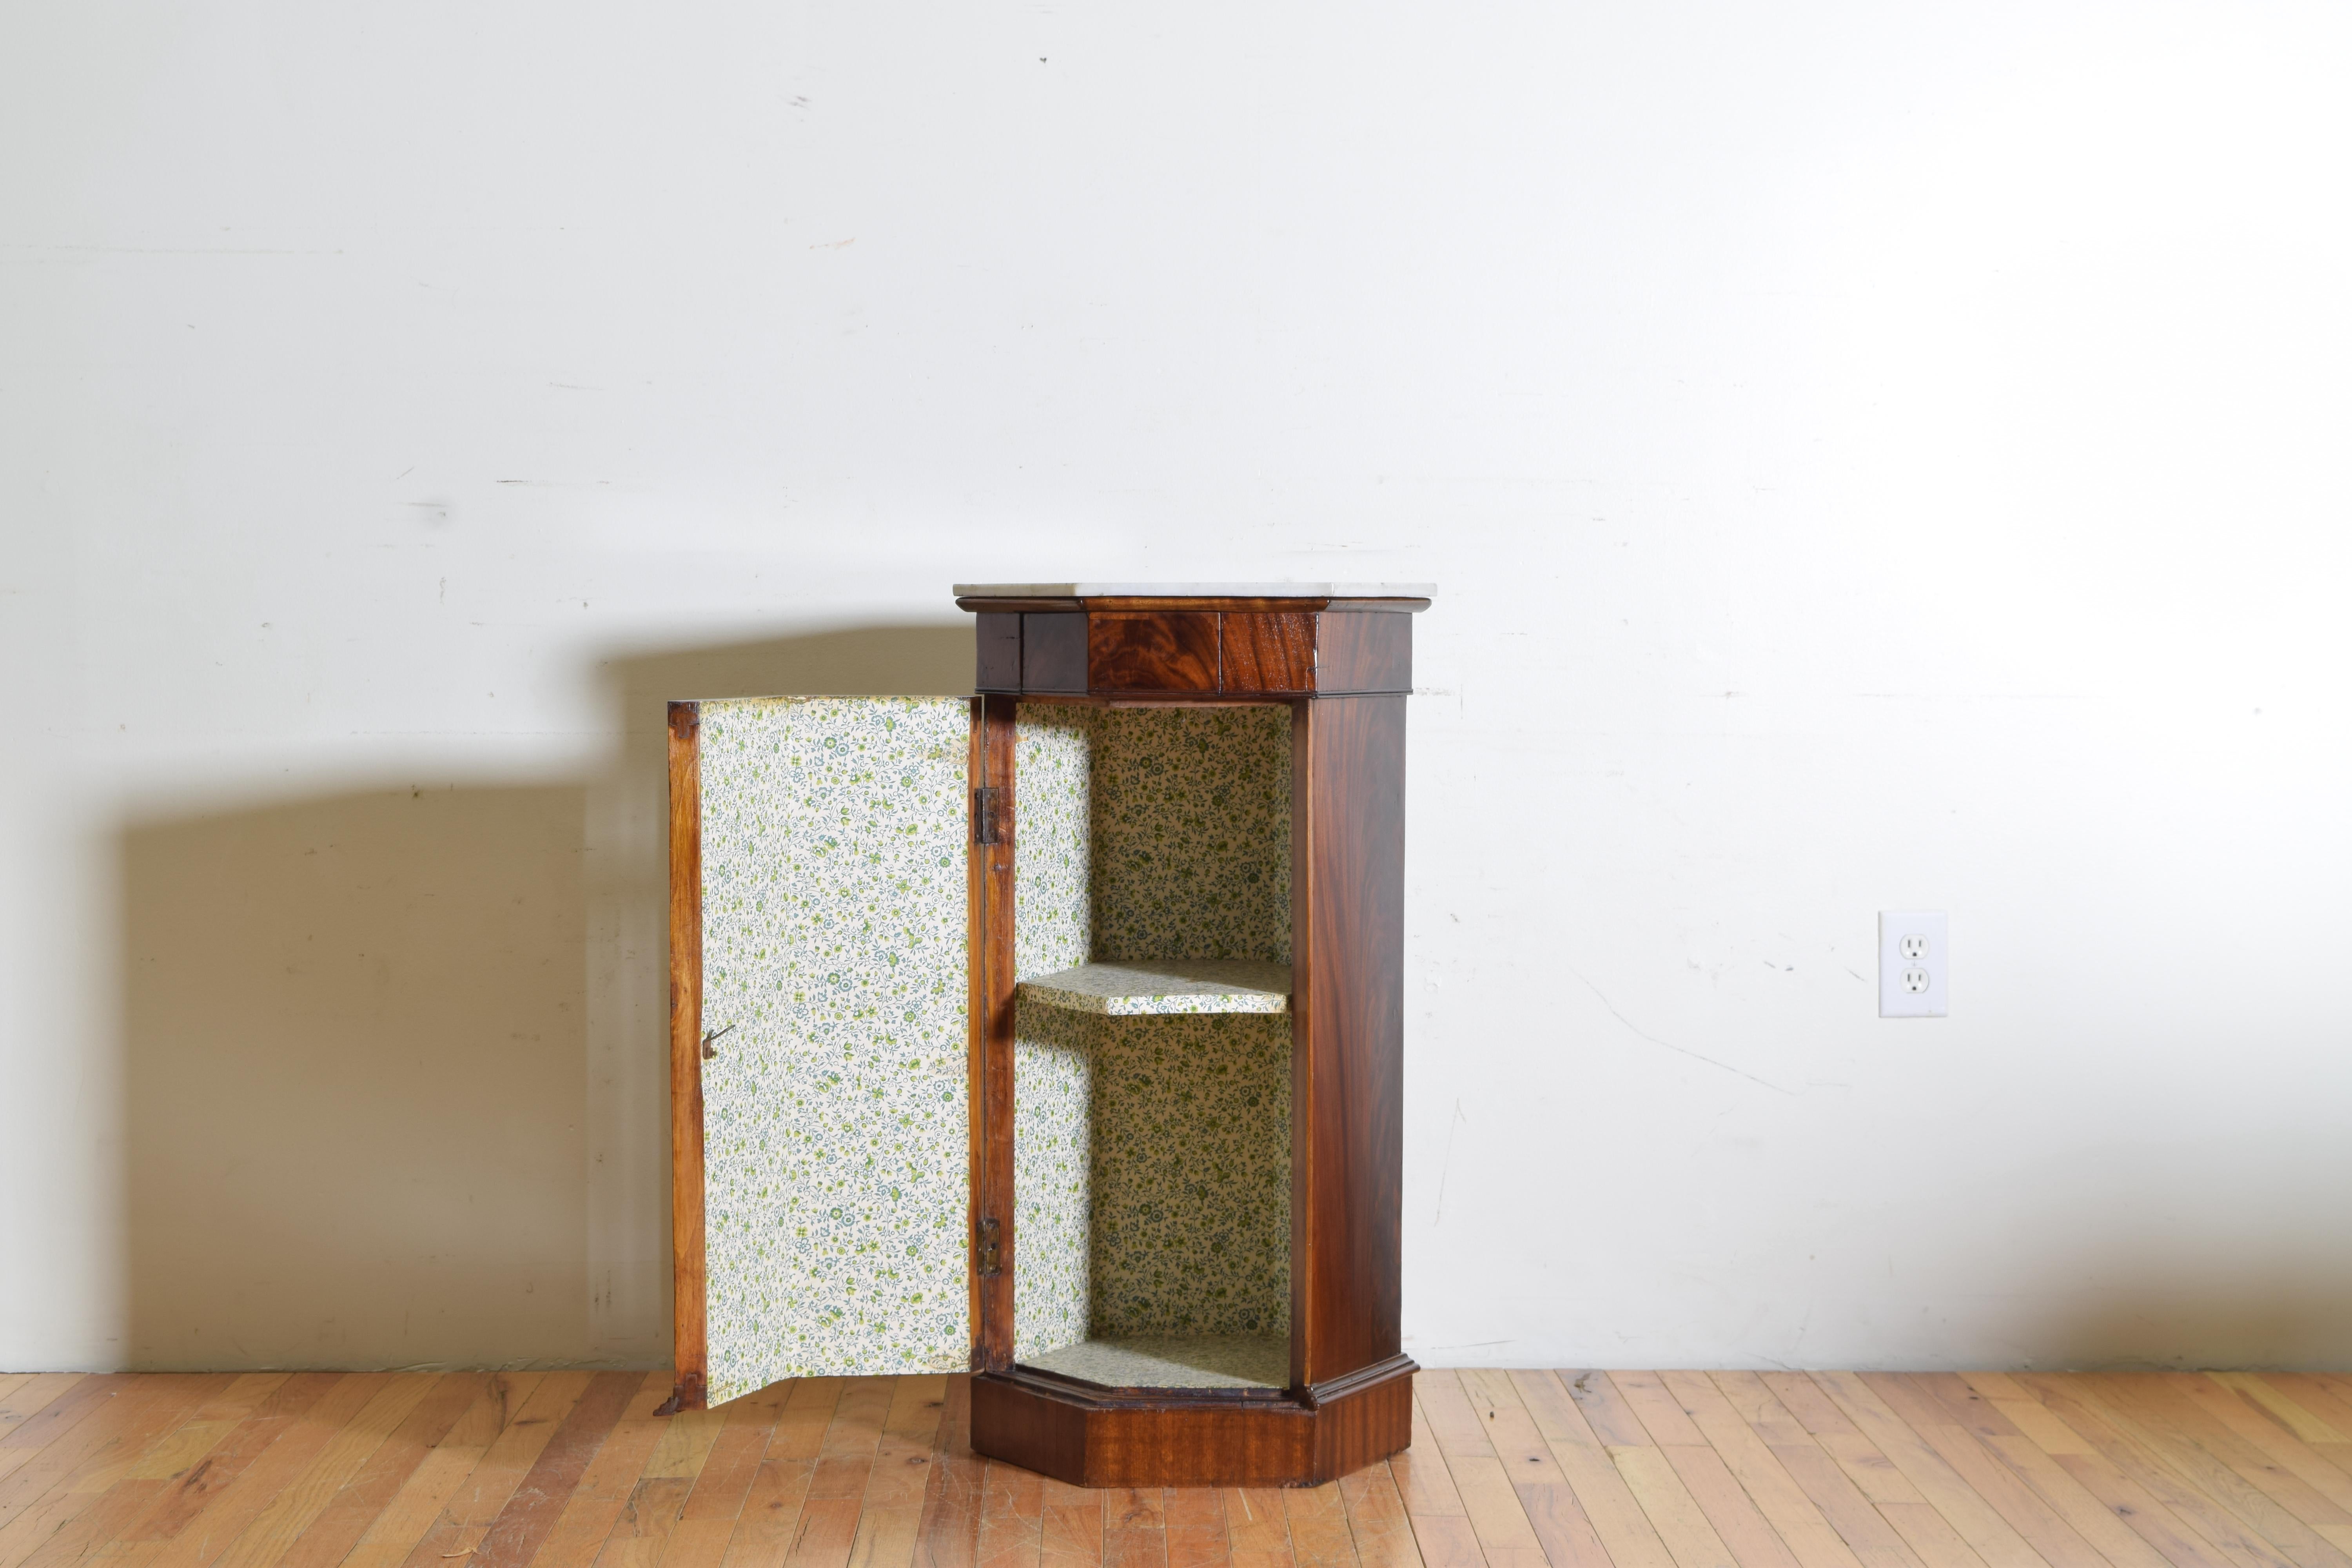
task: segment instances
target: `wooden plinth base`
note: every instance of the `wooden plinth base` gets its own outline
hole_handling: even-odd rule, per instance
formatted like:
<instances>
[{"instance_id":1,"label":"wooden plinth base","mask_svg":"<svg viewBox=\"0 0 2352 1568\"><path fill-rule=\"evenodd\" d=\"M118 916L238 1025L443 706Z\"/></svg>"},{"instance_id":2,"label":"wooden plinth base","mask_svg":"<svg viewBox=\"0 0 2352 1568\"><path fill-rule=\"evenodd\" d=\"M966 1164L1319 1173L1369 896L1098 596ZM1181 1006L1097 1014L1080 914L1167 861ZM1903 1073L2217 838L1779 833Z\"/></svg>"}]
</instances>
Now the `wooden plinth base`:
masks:
<instances>
[{"instance_id":1,"label":"wooden plinth base","mask_svg":"<svg viewBox=\"0 0 2352 1568\"><path fill-rule=\"evenodd\" d=\"M1410 1447L1412 1362L1402 1357L1317 1390L1305 1401L1285 1394L1216 1391L1192 1394L1159 1391L1099 1389L1021 1368L976 1375L971 1382L971 1446L975 1452L1083 1487L1222 1486L1232 1487L1308 1486L1336 1479Z\"/></svg>"}]
</instances>

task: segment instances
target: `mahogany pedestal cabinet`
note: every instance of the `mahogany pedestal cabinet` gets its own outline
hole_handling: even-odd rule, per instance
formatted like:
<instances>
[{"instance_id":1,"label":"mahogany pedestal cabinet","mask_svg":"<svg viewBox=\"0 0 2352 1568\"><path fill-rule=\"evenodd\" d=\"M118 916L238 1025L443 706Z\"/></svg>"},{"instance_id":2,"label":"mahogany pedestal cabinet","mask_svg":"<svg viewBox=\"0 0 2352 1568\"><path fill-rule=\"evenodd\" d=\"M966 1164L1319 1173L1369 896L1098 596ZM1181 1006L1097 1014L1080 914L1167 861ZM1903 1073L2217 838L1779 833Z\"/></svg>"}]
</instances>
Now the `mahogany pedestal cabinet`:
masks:
<instances>
[{"instance_id":1,"label":"mahogany pedestal cabinet","mask_svg":"<svg viewBox=\"0 0 2352 1568\"><path fill-rule=\"evenodd\" d=\"M788 698L672 703L670 738L673 1206L678 1408L729 1400L785 1377L971 1371L973 1449L1085 1487L1319 1484L1409 1446L1412 1362L1400 1352L1402 811L1412 616L1430 603L1421 584L960 585L958 605L977 616L974 697Z\"/></svg>"}]
</instances>

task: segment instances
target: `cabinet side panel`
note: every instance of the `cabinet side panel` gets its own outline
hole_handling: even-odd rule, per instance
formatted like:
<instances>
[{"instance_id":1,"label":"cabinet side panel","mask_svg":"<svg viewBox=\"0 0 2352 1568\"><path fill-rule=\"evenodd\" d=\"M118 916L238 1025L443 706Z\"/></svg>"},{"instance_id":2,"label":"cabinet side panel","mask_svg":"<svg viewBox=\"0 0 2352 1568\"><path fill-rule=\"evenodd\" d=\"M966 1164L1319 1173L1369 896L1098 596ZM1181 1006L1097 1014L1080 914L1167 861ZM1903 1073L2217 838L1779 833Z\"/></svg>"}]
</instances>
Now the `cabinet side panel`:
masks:
<instances>
[{"instance_id":1,"label":"cabinet side panel","mask_svg":"<svg viewBox=\"0 0 2352 1568\"><path fill-rule=\"evenodd\" d=\"M697 704L673 701L668 708L669 986L674 1363L674 1408L698 1409L705 1405L707 1372L704 1220L704 1156L699 1053L702 952L699 785Z\"/></svg>"},{"instance_id":2,"label":"cabinet side panel","mask_svg":"<svg viewBox=\"0 0 2352 1568\"><path fill-rule=\"evenodd\" d=\"M1297 751L1304 807L1296 832L1301 951L1295 965L1299 1040L1294 1076L1297 1216L1295 1310L1303 1381L1321 1384L1393 1357L1401 1349L1402 962L1403 879L1405 698L1382 696L1321 699L1300 705L1305 735Z\"/></svg>"},{"instance_id":3,"label":"cabinet side panel","mask_svg":"<svg viewBox=\"0 0 2352 1568\"><path fill-rule=\"evenodd\" d=\"M719 1403L786 1377L963 1371L972 1346L967 1237L971 1214L968 859L971 710L968 699L734 700L700 704L704 1199L710 1400Z\"/></svg>"}]
</instances>

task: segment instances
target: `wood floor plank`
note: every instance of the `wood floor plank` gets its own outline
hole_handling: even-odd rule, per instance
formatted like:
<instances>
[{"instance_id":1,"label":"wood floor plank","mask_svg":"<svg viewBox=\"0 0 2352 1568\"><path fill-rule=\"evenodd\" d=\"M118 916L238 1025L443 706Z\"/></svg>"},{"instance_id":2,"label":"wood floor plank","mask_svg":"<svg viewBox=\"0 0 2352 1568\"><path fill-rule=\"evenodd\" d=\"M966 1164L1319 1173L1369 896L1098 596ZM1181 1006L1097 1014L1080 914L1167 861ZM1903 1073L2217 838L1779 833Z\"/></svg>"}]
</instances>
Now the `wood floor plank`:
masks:
<instances>
[{"instance_id":1,"label":"wood floor plank","mask_svg":"<svg viewBox=\"0 0 2352 1568\"><path fill-rule=\"evenodd\" d=\"M1240 1568L1289 1568L1292 1559L1286 1515L1277 1489L1226 1489L1222 1493L1231 1562ZM1445 1516L1467 1533L1467 1519Z\"/></svg>"},{"instance_id":2,"label":"wood floor plank","mask_svg":"<svg viewBox=\"0 0 2352 1568\"><path fill-rule=\"evenodd\" d=\"M0 1568L50 1568L73 1562L111 1538L146 1509L161 1482L125 1482L152 1449L163 1447L195 1408L231 1382L226 1374L203 1377L160 1377L144 1380L76 1430L71 1446L88 1448L82 1459L0 1530ZM45 1459L68 1446L61 1441ZM17 1475L28 1477L37 1467L28 1467Z\"/></svg>"},{"instance_id":3,"label":"wood floor plank","mask_svg":"<svg viewBox=\"0 0 2352 1568\"><path fill-rule=\"evenodd\" d=\"M2295 1374L2213 1372L2204 1374L2262 1405L2304 1441L2324 1447L2352 1445L2352 1405L2337 1399L2320 1380Z\"/></svg>"},{"instance_id":4,"label":"wood floor plank","mask_svg":"<svg viewBox=\"0 0 2352 1568\"><path fill-rule=\"evenodd\" d=\"M1492 1457L1493 1450L1478 1412L1474 1410L1455 1374L1446 1368L1420 1372L1413 1380L1413 1394L1424 1414L1430 1431L1449 1461L1458 1458Z\"/></svg>"},{"instance_id":5,"label":"wood floor plank","mask_svg":"<svg viewBox=\"0 0 2352 1568\"><path fill-rule=\"evenodd\" d=\"M946 1410L947 1379L942 1376L899 1379L874 1454L865 1497L867 1508L909 1508L917 1510L917 1522L929 1494L939 1430Z\"/></svg>"},{"instance_id":6,"label":"wood floor plank","mask_svg":"<svg viewBox=\"0 0 2352 1568\"><path fill-rule=\"evenodd\" d=\"M1076 1487L1048 1478L1042 1482L1040 1563L1043 1568L1100 1568L1105 1552L1105 1525L1102 1494L1097 1490ZM1170 1534L1169 1555L1172 1564L1178 1556L1174 1537L1177 1527L1173 1521L1164 1521L1163 1527ZM1214 1493L1194 1490L1182 1495L1214 1500ZM1222 1537L1222 1510L1218 1510L1218 1535Z\"/></svg>"},{"instance_id":7,"label":"wood floor plank","mask_svg":"<svg viewBox=\"0 0 2352 1568\"><path fill-rule=\"evenodd\" d=\"M1610 1568L1608 1555L1584 1509L1551 1452L1549 1444L1517 1381L1500 1372L1465 1372L1459 1378L1475 1412L1485 1421L1489 1441L1544 1560L1552 1568ZM1549 1393L1538 1384L1538 1396L1574 1405L1555 1379L1546 1379Z\"/></svg>"},{"instance_id":8,"label":"wood floor plank","mask_svg":"<svg viewBox=\"0 0 2352 1568\"><path fill-rule=\"evenodd\" d=\"M1660 1447L1646 1444L1611 1447L1611 1457L1678 1568L1738 1568L1735 1559ZM1631 1418L1630 1406L1623 1413Z\"/></svg>"},{"instance_id":9,"label":"wood floor plank","mask_svg":"<svg viewBox=\"0 0 2352 1568\"><path fill-rule=\"evenodd\" d=\"M1784 1443L1772 1446L1775 1457L1864 1568L1925 1568L1925 1559L1898 1528L1871 1502L1832 1455L1817 1444L1798 1445ZM1961 1552L1972 1559L1956 1535L1950 1539Z\"/></svg>"},{"instance_id":10,"label":"wood floor plank","mask_svg":"<svg viewBox=\"0 0 2352 1568\"><path fill-rule=\"evenodd\" d=\"M1410 1516L1417 1521L1423 1518L1456 1517L1466 1520L1466 1514L1416 1394L1412 1408L1412 1442L1405 1453L1392 1457L1391 1462ZM1234 1522L1228 1507L1228 1531Z\"/></svg>"},{"instance_id":11,"label":"wood floor plank","mask_svg":"<svg viewBox=\"0 0 2352 1568\"><path fill-rule=\"evenodd\" d=\"M201 1457L152 1497L147 1508L100 1552L108 1557L152 1559L214 1501L235 1487L247 1469L341 1380L341 1373L300 1373L284 1377L236 1417L234 1426ZM214 1401L197 1413L226 1418L233 1413Z\"/></svg>"},{"instance_id":12,"label":"wood floor plank","mask_svg":"<svg viewBox=\"0 0 2352 1568\"><path fill-rule=\"evenodd\" d=\"M1802 1568L1862 1568L1859 1559L1755 1428L1750 1426L1714 1379L1703 1373L1673 1372L1663 1374L1664 1383L1698 1431ZM1746 1391L1759 1417L1769 1418L1766 1405L1770 1396L1757 1387Z\"/></svg>"},{"instance_id":13,"label":"wood floor plank","mask_svg":"<svg viewBox=\"0 0 2352 1568\"><path fill-rule=\"evenodd\" d=\"M1163 1500L1163 1531L1168 1568L1223 1568L1231 1554L1223 1495L1214 1489L1170 1489ZM1097 1535L1096 1562L1102 1560L1100 1494L1089 1493L1096 1498L1092 1527ZM1396 1523L1409 1531L1400 1501L1395 1510Z\"/></svg>"},{"instance_id":14,"label":"wood floor plank","mask_svg":"<svg viewBox=\"0 0 2352 1568\"><path fill-rule=\"evenodd\" d=\"M8 1423L0 1428L0 1483L10 1477L96 1411L105 1407L131 1381L129 1374L55 1374L64 1381L44 1386L41 1379L20 1391L20 1404L5 1415ZM37 1392L40 1396L37 1403L31 1403Z\"/></svg>"},{"instance_id":15,"label":"wood floor plank","mask_svg":"<svg viewBox=\"0 0 2352 1568\"><path fill-rule=\"evenodd\" d=\"M1740 1568L1801 1568L1794 1553L1714 1449L1704 1444L1660 1446L1663 1453L1716 1533Z\"/></svg>"},{"instance_id":16,"label":"wood floor plank","mask_svg":"<svg viewBox=\"0 0 2352 1568\"><path fill-rule=\"evenodd\" d=\"M2120 1418L2088 1397L2086 1385L2080 1379L2063 1379L2053 1384L2031 1375L2015 1379L2076 1433L2091 1443L2097 1458L2142 1493L2157 1501L2192 1531L2242 1568L2291 1568L2290 1559L2242 1519L2180 1475L2144 1444ZM2077 1464L2074 1457L2061 1457L2062 1464L2091 1488L2100 1479L2097 1468Z\"/></svg>"},{"instance_id":17,"label":"wood floor plank","mask_svg":"<svg viewBox=\"0 0 2352 1568\"><path fill-rule=\"evenodd\" d=\"M320 1398L297 1416L231 1482L208 1499L151 1561L159 1568L208 1568L220 1560L253 1523L268 1513L343 1431L373 1405L383 1389L381 1376L349 1374L338 1378Z\"/></svg>"},{"instance_id":18,"label":"wood floor plank","mask_svg":"<svg viewBox=\"0 0 2352 1568\"><path fill-rule=\"evenodd\" d=\"M89 1394L76 1394L52 1406L61 1419L38 1447L20 1449L23 1460L0 1477L0 1529L51 1493L90 1459L139 1423L152 1409L159 1389L131 1374L120 1374L101 1383L93 1378ZM31 1434L42 1425L37 1419L24 1430Z\"/></svg>"},{"instance_id":19,"label":"wood floor plank","mask_svg":"<svg viewBox=\"0 0 2352 1568\"><path fill-rule=\"evenodd\" d=\"M0 1374L0 1568L2352 1568L2352 1380L2327 1373L1761 1373L1501 1372L1472 1369L1416 1377L1413 1448L1326 1486L1286 1489L1085 1491L971 1455L968 1377L810 1379L778 1384L716 1411L656 1417L669 1373Z\"/></svg>"},{"instance_id":20,"label":"wood floor plank","mask_svg":"<svg viewBox=\"0 0 2352 1568\"><path fill-rule=\"evenodd\" d=\"M1900 1557L1930 1568L1983 1568L1982 1559L1879 1448L1850 1419L1811 1374L1766 1373L1758 1375L1762 1387L1804 1434L1807 1442L1775 1445L1776 1454L1865 1565L1886 1561L1890 1546L1881 1526L1899 1542Z\"/></svg>"},{"instance_id":21,"label":"wood floor plank","mask_svg":"<svg viewBox=\"0 0 2352 1568\"><path fill-rule=\"evenodd\" d=\"M278 1488L227 1548L212 1561L217 1568L268 1568L282 1557L423 1400L438 1378L431 1374L384 1374L372 1380L373 1394L350 1420L332 1428L309 1465ZM319 1406L320 1421L325 1423L336 1394ZM255 1486L265 1484L257 1475Z\"/></svg>"},{"instance_id":22,"label":"wood floor plank","mask_svg":"<svg viewBox=\"0 0 2352 1568\"><path fill-rule=\"evenodd\" d=\"M597 1568L656 1568L693 1485L690 1478L675 1476L646 1477L637 1481L596 1559ZM840 1568L846 1559L849 1533L854 1531L854 1512L844 1527L839 1556L825 1559L832 1568ZM461 1551L446 1554L453 1557L465 1555Z\"/></svg>"},{"instance_id":23,"label":"wood floor plank","mask_svg":"<svg viewBox=\"0 0 2352 1568\"><path fill-rule=\"evenodd\" d=\"M913 1561L922 1514L920 1505L867 1505L861 1511L857 1535L852 1549L849 1568L907 1568Z\"/></svg>"},{"instance_id":24,"label":"wood floor plank","mask_svg":"<svg viewBox=\"0 0 2352 1568\"><path fill-rule=\"evenodd\" d=\"M441 1518L443 1508L462 1486L494 1441L520 1412L526 1395L539 1384L538 1373L493 1373L441 1439L420 1461L343 1563L342 1568L398 1568Z\"/></svg>"},{"instance_id":25,"label":"wood floor plank","mask_svg":"<svg viewBox=\"0 0 2352 1568\"><path fill-rule=\"evenodd\" d=\"M1035 1568L1041 1555L1044 1504L1043 1477L1012 1465L991 1460L982 1478L978 1561L981 1568ZM1149 1511L1153 1530L1159 1529L1156 1505Z\"/></svg>"},{"instance_id":26,"label":"wood floor plank","mask_svg":"<svg viewBox=\"0 0 2352 1568\"><path fill-rule=\"evenodd\" d=\"M1514 1489L1514 1479L1498 1457L1489 1427L1500 1411L1491 1400L1473 1401L1454 1372L1442 1370L1417 1374L1414 1384L1444 1463L1487 1568L1541 1568L1543 1549Z\"/></svg>"},{"instance_id":27,"label":"wood floor plank","mask_svg":"<svg viewBox=\"0 0 2352 1568\"><path fill-rule=\"evenodd\" d=\"M1524 1509L1509 1474L1492 1454L1465 1458L1446 1455L1446 1463L1484 1559L1490 1568L1540 1568L1545 1560L1543 1547Z\"/></svg>"},{"instance_id":28,"label":"wood floor plank","mask_svg":"<svg viewBox=\"0 0 2352 1568\"><path fill-rule=\"evenodd\" d=\"M472 1568L526 1568L545 1544L578 1489L589 1466L645 1384L640 1373L608 1372L596 1374L560 1422L491 1523L472 1561Z\"/></svg>"},{"instance_id":29,"label":"wood floor plank","mask_svg":"<svg viewBox=\"0 0 2352 1568\"><path fill-rule=\"evenodd\" d=\"M591 1568L623 1520L645 1469L669 1422L653 1413L673 1391L672 1374L662 1372L640 1376L622 1412L589 1460L544 1542L529 1562L530 1568ZM781 1560L781 1546L772 1559Z\"/></svg>"},{"instance_id":30,"label":"wood floor plank","mask_svg":"<svg viewBox=\"0 0 2352 1568\"><path fill-rule=\"evenodd\" d=\"M2269 1405L2216 1380L2199 1373L2178 1373L2166 1376L2160 1384L2167 1393L2198 1407L2206 1415L2321 1494L2340 1511L2352 1506L2352 1478L2322 1450L2298 1435Z\"/></svg>"},{"instance_id":31,"label":"wood floor plank","mask_svg":"<svg viewBox=\"0 0 2352 1568\"><path fill-rule=\"evenodd\" d=\"M440 1441L488 1384L487 1373L444 1373L405 1419L348 1481L288 1551L278 1568L334 1568L348 1556L436 1444Z\"/></svg>"},{"instance_id":32,"label":"wood floor plank","mask_svg":"<svg viewBox=\"0 0 2352 1568\"><path fill-rule=\"evenodd\" d=\"M987 1463L971 1453L969 1447L970 1377L950 1377L916 1548L916 1568L971 1568L977 1558L981 1492Z\"/></svg>"},{"instance_id":33,"label":"wood floor plank","mask_svg":"<svg viewBox=\"0 0 2352 1568\"><path fill-rule=\"evenodd\" d=\"M1898 1412L1958 1479L2053 1568L2114 1568L2107 1558L1975 1435L1949 1418L1960 1412L1916 1382L1895 1374L1866 1374L1861 1381ZM1969 1407L1969 1416L1983 1425L1997 1426L2003 1435L2013 1435L2012 1426L1995 1410Z\"/></svg>"},{"instance_id":34,"label":"wood floor plank","mask_svg":"<svg viewBox=\"0 0 2352 1568\"><path fill-rule=\"evenodd\" d=\"M2115 1374L2080 1374L2074 1385L2084 1400L2156 1456L2161 1464L2236 1518L2300 1568L2347 1568L2351 1560L2319 1533L2301 1512L2275 1495L2284 1488L2280 1475L2250 1476L2231 1459L2242 1458L2243 1447L2207 1430L2203 1422L2189 1423L2181 1407L2157 1401L2154 1409L2127 1378ZM2194 1426L2193 1434L2175 1423ZM2258 1463L2247 1467L2263 1473Z\"/></svg>"},{"instance_id":35,"label":"wood floor plank","mask_svg":"<svg viewBox=\"0 0 2352 1568\"><path fill-rule=\"evenodd\" d=\"M1288 1489L1282 1492L1294 1561L1300 1568L1352 1568L1357 1559L1344 1504L1336 1481L1317 1486Z\"/></svg>"},{"instance_id":36,"label":"wood floor plank","mask_svg":"<svg viewBox=\"0 0 2352 1568\"><path fill-rule=\"evenodd\" d=\"M1608 1448L1652 1447L1652 1439L1607 1373L1599 1371L1564 1372L1556 1373L1600 1443Z\"/></svg>"},{"instance_id":37,"label":"wood floor plank","mask_svg":"<svg viewBox=\"0 0 2352 1568\"><path fill-rule=\"evenodd\" d=\"M1719 1372L1706 1375L1750 1430L1769 1447L1784 1446L1816 1447L1811 1436L1766 1384L1759 1374L1752 1372Z\"/></svg>"},{"instance_id":38,"label":"wood floor plank","mask_svg":"<svg viewBox=\"0 0 2352 1568\"><path fill-rule=\"evenodd\" d=\"M1814 1373L1814 1379L1839 1408L1990 1568L2041 1568L2042 1558L1989 1501L1976 1492L1924 1438L1889 1407L1861 1373Z\"/></svg>"},{"instance_id":39,"label":"wood floor plank","mask_svg":"<svg viewBox=\"0 0 2352 1568\"><path fill-rule=\"evenodd\" d=\"M1673 1568L1675 1560L1568 1386L1578 1373L1536 1372L1512 1380L1547 1440L1554 1458L1614 1568Z\"/></svg>"},{"instance_id":40,"label":"wood floor plank","mask_svg":"<svg viewBox=\"0 0 2352 1568\"><path fill-rule=\"evenodd\" d=\"M1491 1373L1463 1373L1460 1383L1475 1415L1480 1419L1490 1447L1515 1489L1538 1485L1565 1486L1565 1476L1550 1454L1549 1443L1516 1384L1506 1374Z\"/></svg>"},{"instance_id":41,"label":"wood floor plank","mask_svg":"<svg viewBox=\"0 0 2352 1568\"><path fill-rule=\"evenodd\" d=\"M1166 1568L1165 1489L1117 1489L1107 1490L1104 1500L1105 1526L1104 1563L1107 1568ZM1283 1517L1277 1500L1274 1515L1278 1526Z\"/></svg>"},{"instance_id":42,"label":"wood floor plank","mask_svg":"<svg viewBox=\"0 0 2352 1568\"><path fill-rule=\"evenodd\" d=\"M1703 1447L1706 1441L1677 1396L1669 1390L1661 1373L1654 1372L1613 1372L1606 1374L1610 1384L1632 1410L1652 1443L1660 1447Z\"/></svg>"}]
</instances>

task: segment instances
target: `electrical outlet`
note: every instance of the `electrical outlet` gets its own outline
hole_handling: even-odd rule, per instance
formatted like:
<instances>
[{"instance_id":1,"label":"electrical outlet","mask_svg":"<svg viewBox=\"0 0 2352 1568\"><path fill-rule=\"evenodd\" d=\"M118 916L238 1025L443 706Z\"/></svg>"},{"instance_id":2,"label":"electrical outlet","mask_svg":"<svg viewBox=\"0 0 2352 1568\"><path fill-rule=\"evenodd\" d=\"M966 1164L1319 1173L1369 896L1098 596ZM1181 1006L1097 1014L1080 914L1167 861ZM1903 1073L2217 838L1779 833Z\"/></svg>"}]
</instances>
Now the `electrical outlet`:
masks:
<instances>
[{"instance_id":1,"label":"electrical outlet","mask_svg":"<svg viewBox=\"0 0 2352 1568\"><path fill-rule=\"evenodd\" d=\"M1880 921L1880 1016L1885 1017L1940 1017L1948 1016L1948 916L1941 912L1881 912Z\"/></svg>"}]
</instances>

